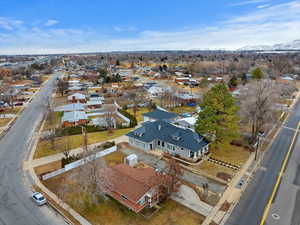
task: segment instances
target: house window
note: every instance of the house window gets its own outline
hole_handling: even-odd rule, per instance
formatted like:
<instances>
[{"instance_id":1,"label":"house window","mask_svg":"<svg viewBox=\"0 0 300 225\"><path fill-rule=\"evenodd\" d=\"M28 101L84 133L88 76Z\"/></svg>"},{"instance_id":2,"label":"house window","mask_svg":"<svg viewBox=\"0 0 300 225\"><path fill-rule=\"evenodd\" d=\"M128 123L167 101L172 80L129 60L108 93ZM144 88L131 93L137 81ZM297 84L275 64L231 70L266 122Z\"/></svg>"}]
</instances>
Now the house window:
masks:
<instances>
[{"instance_id":1,"label":"house window","mask_svg":"<svg viewBox=\"0 0 300 225\"><path fill-rule=\"evenodd\" d=\"M173 146L173 151L175 151L175 146Z\"/></svg>"},{"instance_id":2,"label":"house window","mask_svg":"<svg viewBox=\"0 0 300 225\"><path fill-rule=\"evenodd\" d=\"M163 141L162 143L162 147L165 147L165 143Z\"/></svg>"},{"instance_id":3,"label":"house window","mask_svg":"<svg viewBox=\"0 0 300 225\"><path fill-rule=\"evenodd\" d=\"M192 151L190 151L190 158L194 158L194 152Z\"/></svg>"},{"instance_id":4,"label":"house window","mask_svg":"<svg viewBox=\"0 0 300 225\"><path fill-rule=\"evenodd\" d=\"M160 146L160 141L158 140L157 144Z\"/></svg>"},{"instance_id":5,"label":"house window","mask_svg":"<svg viewBox=\"0 0 300 225\"><path fill-rule=\"evenodd\" d=\"M122 195L121 196L122 198L126 200L128 200L128 198L126 196Z\"/></svg>"},{"instance_id":6,"label":"house window","mask_svg":"<svg viewBox=\"0 0 300 225\"><path fill-rule=\"evenodd\" d=\"M182 152L184 149L185 148L181 148Z\"/></svg>"}]
</instances>

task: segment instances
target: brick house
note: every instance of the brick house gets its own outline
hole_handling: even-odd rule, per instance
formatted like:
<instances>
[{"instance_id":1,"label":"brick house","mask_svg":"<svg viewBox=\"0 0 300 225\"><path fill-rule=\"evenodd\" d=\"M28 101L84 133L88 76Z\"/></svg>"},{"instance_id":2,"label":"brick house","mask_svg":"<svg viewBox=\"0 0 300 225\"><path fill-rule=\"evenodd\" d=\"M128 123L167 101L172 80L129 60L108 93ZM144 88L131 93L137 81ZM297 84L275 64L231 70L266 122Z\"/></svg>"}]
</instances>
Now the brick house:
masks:
<instances>
[{"instance_id":1,"label":"brick house","mask_svg":"<svg viewBox=\"0 0 300 225\"><path fill-rule=\"evenodd\" d=\"M79 93L75 93L67 97L68 102L73 103L86 103L86 96L83 94Z\"/></svg>"},{"instance_id":2,"label":"brick house","mask_svg":"<svg viewBox=\"0 0 300 225\"><path fill-rule=\"evenodd\" d=\"M106 168L104 173L105 187L105 193L133 211L137 213L141 211L145 208L150 208L159 202L161 194L161 189L164 188L165 192L169 190L167 185L170 180L168 176L161 174L157 172L152 168L135 168L125 164L119 164L112 167Z\"/></svg>"},{"instance_id":3,"label":"brick house","mask_svg":"<svg viewBox=\"0 0 300 225\"><path fill-rule=\"evenodd\" d=\"M85 125L85 124L89 123L88 117L85 112L81 111L72 111L70 112L65 112L62 118L62 121L63 127L67 127L81 125Z\"/></svg>"}]
</instances>

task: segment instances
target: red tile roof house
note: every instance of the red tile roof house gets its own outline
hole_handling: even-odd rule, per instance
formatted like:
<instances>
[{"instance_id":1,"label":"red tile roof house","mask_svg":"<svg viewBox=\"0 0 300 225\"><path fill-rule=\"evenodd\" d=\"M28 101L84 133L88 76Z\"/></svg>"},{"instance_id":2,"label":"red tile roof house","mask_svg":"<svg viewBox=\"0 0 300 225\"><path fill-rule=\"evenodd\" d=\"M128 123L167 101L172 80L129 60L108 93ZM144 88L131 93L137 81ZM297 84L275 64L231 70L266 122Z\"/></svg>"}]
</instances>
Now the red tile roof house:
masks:
<instances>
[{"instance_id":1,"label":"red tile roof house","mask_svg":"<svg viewBox=\"0 0 300 225\"><path fill-rule=\"evenodd\" d=\"M135 168L125 164L119 164L112 167L106 168L105 176L105 193L133 211L137 213L141 212L145 208L150 208L159 202L161 194L162 188L166 191L170 190L167 184L170 177L161 174L157 172L152 168Z\"/></svg>"}]
</instances>

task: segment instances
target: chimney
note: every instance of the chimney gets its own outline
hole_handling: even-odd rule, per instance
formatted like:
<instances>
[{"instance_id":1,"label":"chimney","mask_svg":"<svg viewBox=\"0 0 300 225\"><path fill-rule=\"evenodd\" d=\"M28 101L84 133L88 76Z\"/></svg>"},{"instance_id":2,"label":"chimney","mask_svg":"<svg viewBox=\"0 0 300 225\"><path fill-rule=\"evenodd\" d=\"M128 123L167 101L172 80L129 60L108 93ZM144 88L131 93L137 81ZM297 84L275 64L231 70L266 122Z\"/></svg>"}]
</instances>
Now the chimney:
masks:
<instances>
[{"instance_id":1,"label":"chimney","mask_svg":"<svg viewBox=\"0 0 300 225\"><path fill-rule=\"evenodd\" d=\"M158 126L158 130L161 130L162 127L160 123Z\"/></svg>"}]
</instances>

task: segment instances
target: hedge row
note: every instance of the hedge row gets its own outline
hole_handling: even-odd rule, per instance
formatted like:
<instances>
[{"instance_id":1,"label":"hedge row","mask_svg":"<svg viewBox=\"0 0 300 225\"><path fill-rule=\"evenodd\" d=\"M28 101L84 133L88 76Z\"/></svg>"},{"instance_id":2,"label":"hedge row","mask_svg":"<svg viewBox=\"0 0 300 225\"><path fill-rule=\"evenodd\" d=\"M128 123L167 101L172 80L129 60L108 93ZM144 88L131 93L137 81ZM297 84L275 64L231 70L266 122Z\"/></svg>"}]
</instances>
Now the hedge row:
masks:
<instances>
[{"instance_id":1,"label":"hedge row","mask_svg":"<svg viewBox=\"0 0 300 225\"><path fill-rule=\"evenodd\" d=\"M80 154L72 155L66 155L62 158L61 162L62 164L63 169L65 166L66 165L78 160L82 159L84 156L83 154L79 153ZM98 152L100 150L104 150L109 148L115 146L115 142L114 141L110 142L108 142L110 141L106 142L97 147Z\"/></svg>"},{"instance_id":2,"label":"hedge row","mask_svg":"<svg viewBox=\"0 0 300 225\"><path fill-rule=\"evenodd\" d=\"M135 127L137 124L137 119L132 115L125 110L121 109L119 111L123 116L127 117L130 121L130 127Z\"/></svg>"},{"instance_id":3,"label":"hedge row","mask_svg":"<svg viewBox=\"0 0 300 225\"><path fill-rule=\"evenodd\" d=\"M73 126L75 127L71 127L61 128L56 130L56 135L57 137L61 136L74 135L81 134L82 132L82 127L80 126ZM94 132L103 131L107 130L107 128L96 126L90 125L86 125L88 126L83 126L85 127L87 132L89 133Z\"/></svg>"}]
</instances>

